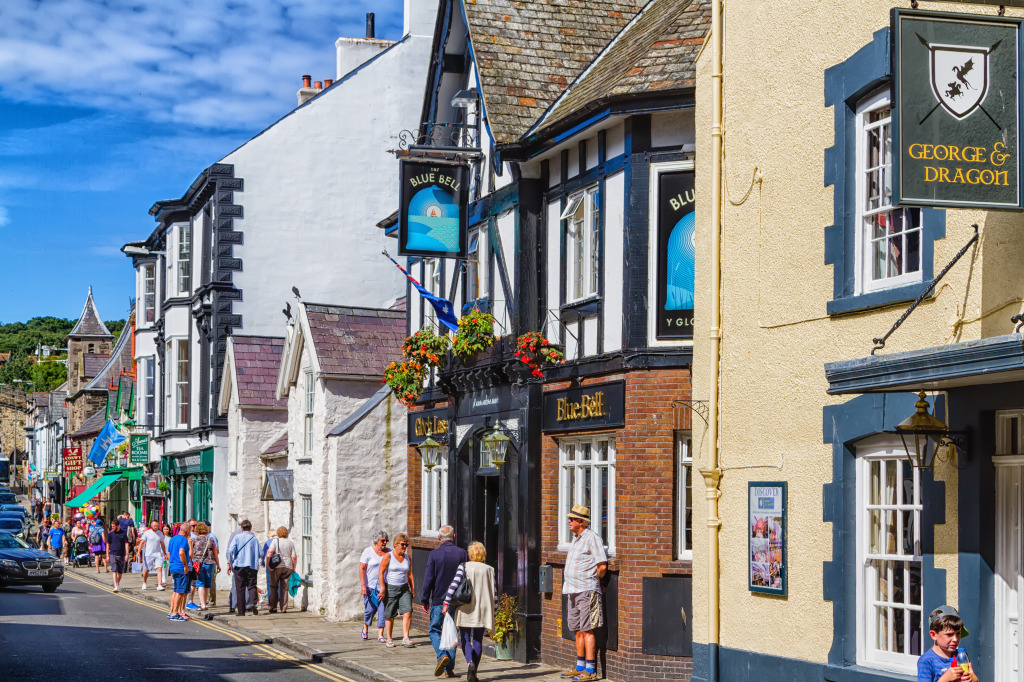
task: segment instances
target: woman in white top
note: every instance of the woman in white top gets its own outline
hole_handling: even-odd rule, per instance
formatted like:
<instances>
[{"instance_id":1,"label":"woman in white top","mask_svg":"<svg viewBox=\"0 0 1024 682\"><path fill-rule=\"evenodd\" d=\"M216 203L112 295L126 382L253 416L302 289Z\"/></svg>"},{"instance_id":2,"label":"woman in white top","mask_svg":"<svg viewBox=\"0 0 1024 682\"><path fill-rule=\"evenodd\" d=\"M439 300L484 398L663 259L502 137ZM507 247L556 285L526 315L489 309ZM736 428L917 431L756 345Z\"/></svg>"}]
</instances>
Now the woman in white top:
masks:
<instances>
[{"instance_id":1,"label":"woman in white top","mask_svg":"<svg viewBox=\"0 0 1024 682\"><path fill-rule=\"evenodd\" d=\"M276 538L271 542L266 554L267 566L270 567L270 558L276 555L280 556L281 561L276 567L270 570L270 583L268 587L269 597L269 613L276 613L279 602L281 613L287 612L289 594L288 590L289 578L297 564L297 556L294 542L288 538L289 532L286 527L282 526L276 530Z\"/></svg>"},{"instance_id":2,"label":"woman in white top","mask_svg":"<svg viewBox=\"0 0 1024 682\"><path fill-rule=\"evenodd\" d=\"M410 571L411 561L408 553L409 537L403 532L396 535L393 551L382 557L378 575L379 587L379 599L385 600L386 644L389 648L395 646L392 638L394 618L400 614L403 618L403 646L410 647L415 646L409 637L412 611L412 602L414 598L414 581Z\"/></svg>"},{"instance_id":3,"label":"woman in white top","mask_svg":"<svg viewBox=\"0 0 1024 682\"><path fill-rule=\"evenodd\" d=\"M359 569L359 576L364 604L364 621L361 633L361 639L368 640L369 628L375 613L377 617L378 635L378 642L385 643L384 633L384 601L379 599L378 595L379 587L379 569L382 559L390 552L387 548L388 536L382 529L374 534L372 544L364 550L360 558Z\"/></svg>"}]
</instances>

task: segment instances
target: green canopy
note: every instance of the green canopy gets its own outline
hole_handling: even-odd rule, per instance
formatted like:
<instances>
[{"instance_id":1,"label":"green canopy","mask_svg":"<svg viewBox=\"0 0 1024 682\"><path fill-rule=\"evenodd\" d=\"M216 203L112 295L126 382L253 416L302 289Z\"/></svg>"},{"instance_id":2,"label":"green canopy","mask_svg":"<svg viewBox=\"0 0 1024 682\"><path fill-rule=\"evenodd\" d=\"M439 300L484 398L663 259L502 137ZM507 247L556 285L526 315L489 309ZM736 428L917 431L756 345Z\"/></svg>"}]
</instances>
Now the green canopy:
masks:
<instances>
[{"instance_id":1,"label":"green canopy","mask_svg":"<svg viewBox=\"0 0 1024 682\"><path fill-rule=\"evenodd\" d=\"M89 488L66 503L66 507L80 508L89 502L100 493L122 477L121 473L105 475L92 484Z\"/></svg>"}]
</instances>

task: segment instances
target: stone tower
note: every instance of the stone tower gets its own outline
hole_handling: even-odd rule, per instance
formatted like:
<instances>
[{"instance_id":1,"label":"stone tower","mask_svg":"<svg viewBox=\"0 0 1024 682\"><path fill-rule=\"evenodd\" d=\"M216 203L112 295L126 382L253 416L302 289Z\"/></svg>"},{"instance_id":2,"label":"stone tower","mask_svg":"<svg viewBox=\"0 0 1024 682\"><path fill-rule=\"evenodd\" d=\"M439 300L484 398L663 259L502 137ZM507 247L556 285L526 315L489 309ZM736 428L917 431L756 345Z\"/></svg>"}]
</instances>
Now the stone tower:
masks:
<instances>
[{"instance_id":1,"label":"stone tower","mask_svg":"<svg viewBox=\"0 0 1024 682\"><path fill-rule=\"evenodd\" d=\"M104 324L98 313L90 287L81 316L67 338L68 358L68 430L73 433L92 412L78 401L80 389L86 385L106 363L110 355L114 338Z\"/></svg>"}]
</instances>

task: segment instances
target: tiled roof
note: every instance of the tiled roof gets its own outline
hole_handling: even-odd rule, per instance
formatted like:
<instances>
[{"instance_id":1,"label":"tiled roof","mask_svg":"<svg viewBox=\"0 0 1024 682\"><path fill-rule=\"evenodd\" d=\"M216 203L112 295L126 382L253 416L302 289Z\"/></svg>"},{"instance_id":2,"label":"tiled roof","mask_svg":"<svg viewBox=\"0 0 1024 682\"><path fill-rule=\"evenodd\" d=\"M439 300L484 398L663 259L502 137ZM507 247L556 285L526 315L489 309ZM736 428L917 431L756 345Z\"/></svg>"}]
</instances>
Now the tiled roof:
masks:
<instances>
[{"instance_id":1,"label":"tiled roof","mask_svg":"<svg viewBox=\"0 0 1024 682\"><path fill-rule=\"evenodd\" d=\"M68 336L73 337L93 336L112 337L112 335L105 326L97 311L93 298L91 286L90 285L87 297L81 316L75 326Z\"/></svg>"},{"instance_id":2,"label":"tiled roof","mask_svg":"<svg viewBox=\"0 0 1024 682\"><path fill-rule=\"evenodd\" d=\"M286 408L286 401L276 399L276 385L285 341L284 337L271 337L232 335L231 340L233 351L235 380L241 405Z\"/></svg>"},{"instance_id":3,"label":"tiled roof","mask_svg":"<svg viewBox=\"0 0 1024 682\"><path fill-rule=\"evenodd\" d=\"M312 339L312 345L319 361L321 371L327 374L372 376L380 377L389 362L401 359L401 347L405 338L405 313L401 311L313 304L303 304Z\"/></svg>"},{"instance_id":4,"label":"tiled roof","mask_svg":"<svg viewBox=\"0 0 1024 682\"><path fill-rule=\"evenodd\" d=\"M695 62L710 27L710 0L653 0L566 91L541 121L540 127L546 127L595 101L636 94L653 94L662 91L694 87L695 80Z\"/></svg>"},{"instance_id":5,"label":"tiled roof","mask_svg":"<svg viewBox=\"0 0 1024 682\"><path fill-rule=\"evenodd\" d=\"M285 451L288 445L288 435L286 430L280 437L260 453L262 455L267 455L279 453Z\"/></svg>"},{"instance_id":6,"label":"tiled roof","mask_svg":"<svg viewBox=\"0 0 1024 682\"><path fill-rule=\"evenodd\" d=\"M131 329L126 327L118 339L109 356L105 355L98 355L105 360L95 373L90 374L90 354L85 354L86 377L94 377L85 385L84 389L101 389L109 387L112 379L116 384L122 372L131 372L134 364L134 359L132 355L131 338Z\"/></svg>"},{"instance_id":7,"label":"tiled roof","mask_svg":"<svg viewBox=\"0 0 1024 682\"><path fill-rule=\"evenodd\" d=\"M48 407L49 403L49 393L43 392L33 393L33 402L35 406L40 408L44 408Z\"/></svg>"},{"instance_id":8,"label":"tiled roof","mask_svg":"<svg viewBox=\"0 0 1024 682\"><path fill-rule=\"evenodd\" d=\"M85 420L77 431L68 436L70 439L75 440L99 433L106 423L106 409L98 411Z\"/></svg>"},{"instance_id":9,"label":"tiled roof","mask_svg":"<svg viewBox=\"0 0 1024 682\"><path fill-rule=\"evenodd\" d=\"M83 372L85 377L90 379L98 376L107 364L111 356L106 354L94 353L83 353Z\"/></svg>"},{"instance_id":10,"label":"tiled roof","mask_svg":"<svg viewBox=\"0 0 1024 682\"><path fill-rule=\"evenodd\" d=\"M490 129L498 144L516 142L543 114L569 84L573 82L644 6L643 0L466 0L464 6Z\"/></svg>"},{"instance_id":11,"label":"tiled roof","mask_svg":"<svg viewBox=\"0 0 1024 682\"><path fill-rule=\"evenodd\" d=\"M3 352L5 353L0 353L0 363L6 363L10 358L10 353L8 352Z\"/></svg>"}]
</instances>

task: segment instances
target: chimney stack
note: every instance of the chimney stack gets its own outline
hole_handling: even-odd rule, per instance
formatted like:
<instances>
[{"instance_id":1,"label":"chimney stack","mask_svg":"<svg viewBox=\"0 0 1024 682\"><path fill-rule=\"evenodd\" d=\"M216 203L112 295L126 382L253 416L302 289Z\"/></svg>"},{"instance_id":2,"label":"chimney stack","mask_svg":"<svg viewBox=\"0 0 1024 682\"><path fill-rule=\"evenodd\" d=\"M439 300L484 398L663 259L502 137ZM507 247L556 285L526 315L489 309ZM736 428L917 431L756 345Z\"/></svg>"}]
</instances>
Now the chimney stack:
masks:
<instances>
[{"instance_id":1,"label":"chimney stack","mask_svg":"<svg viewBox=\"0 0 1024 682\"><path fill-rule=\"evenodd\" d=\"M322 84L319 80L311 84L311 75L302 75L302 87L297 93L297 102L299 107L317 95L323 89Z\"/></svg>"},{"instance_id":2,"label":"chimney stack","mask_svg":"<svg viewBox=\"0 0 1024 682\"><path fill-rule=\"evenodd\" d=\"M334 82L334 80L332 79L325 79L324 82L324 89L330 88Z\"/></svg>"},{"instance_id":3,"label":"chimney stack","mask_svg":"<svg viewBox=\"0 0 1024 682\"><path fill-rule=\"evenodd\" d=\"M302 88L310 88L311 86L311 75L303 75L302 78L303 84Z\"/></svg>"},{"instance_id":4,"label":"chimney stack","mask_svg":"<svg viewBox=\"0 0 1024 682\"><path fill-rule=\"evenodd\" d=\"M375 20L375 16L373 12L368 12L366 15L366 39L375 39L375 28L374 24Z\"/></svg>"}]
</instances>

